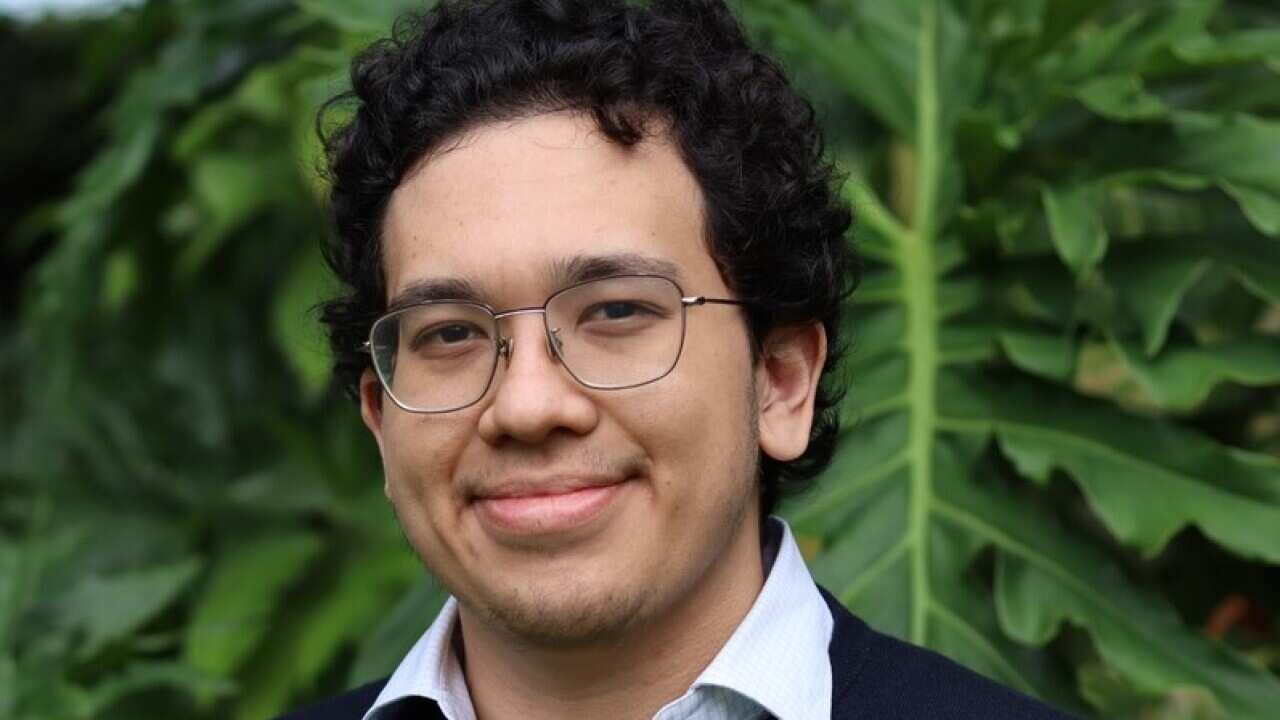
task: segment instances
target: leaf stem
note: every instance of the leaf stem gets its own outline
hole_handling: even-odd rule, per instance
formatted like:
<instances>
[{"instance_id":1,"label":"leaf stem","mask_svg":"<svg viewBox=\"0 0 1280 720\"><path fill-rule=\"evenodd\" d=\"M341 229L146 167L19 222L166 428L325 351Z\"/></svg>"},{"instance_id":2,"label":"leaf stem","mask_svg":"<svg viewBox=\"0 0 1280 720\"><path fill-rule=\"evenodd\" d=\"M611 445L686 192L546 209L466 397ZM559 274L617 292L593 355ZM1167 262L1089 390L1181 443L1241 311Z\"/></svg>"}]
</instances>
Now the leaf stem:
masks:
<instances>
[{"instance_id":1,"label":"leaf stem","mask_svg":"<svg viewBox=\"0 0 1280 720\"><path fill-rule=\"evenodd\" d=\"M983 655L992 666L1000 669L1002 681L1016 685L1021 692L1035 695L1036 689L1001 653L986 636L960 614L935 601L931 606L934 616L940 621L950 626L956 634L968 641L976 651Z\"/></svg>"},{"instance_id":2,"label":"leaf stem","mask_svg":"<svg viewBox=\"0 0 1280 720\"><path fill-rule=\"evenodd\" d=\"M912 545L909 638L915 645L927 642L927 626L930 598L928 517L932 501L932 459L936 417L936 374L938 365L937 284L935 267L936 203L941 161L937 66L937 0L930 0L922 5L921 29L917 74L916 191L911 232L898 247L907 316L907 340L912 360L908 381L911 415L907 452L911 460L908 536Z\"/></svg>"},{"instance_id":3,"label":"leaf stem","mask_svg":"<svg viewBox=\"0 0 1280 720\"><path fill-rule=\"evenodd\" d=\"M910 232L892 213L866 184L855 177L848 182L846 193L854 207L855 215L866 228L888 240L895 247L909 242ZM877 256L892 251L882 247L872 239L864 236L859 238L862 242L861 250Z\"/></svg>"}]
</instances>

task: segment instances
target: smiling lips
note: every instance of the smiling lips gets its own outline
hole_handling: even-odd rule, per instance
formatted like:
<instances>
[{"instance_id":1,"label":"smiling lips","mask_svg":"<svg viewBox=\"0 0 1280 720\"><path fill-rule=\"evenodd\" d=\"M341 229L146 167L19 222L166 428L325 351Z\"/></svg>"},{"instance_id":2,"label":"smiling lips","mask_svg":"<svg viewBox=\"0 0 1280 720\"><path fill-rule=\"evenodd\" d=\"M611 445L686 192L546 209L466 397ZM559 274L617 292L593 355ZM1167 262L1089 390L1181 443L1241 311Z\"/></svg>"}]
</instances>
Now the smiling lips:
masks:
<instances>
[{"instance_id":1,"label":"smiling lips","mask_svg":"<svg viewBox=\"0 0 1280 720\"><path fill-rule=\"evenodd\" d=\"M483 521L501 533L521 536L557 533L583 526L602 514L627 483L616 480L561 482L541 483L511 483L482 494L475 499L475 505Z\"/></svg>"}]
</instances>

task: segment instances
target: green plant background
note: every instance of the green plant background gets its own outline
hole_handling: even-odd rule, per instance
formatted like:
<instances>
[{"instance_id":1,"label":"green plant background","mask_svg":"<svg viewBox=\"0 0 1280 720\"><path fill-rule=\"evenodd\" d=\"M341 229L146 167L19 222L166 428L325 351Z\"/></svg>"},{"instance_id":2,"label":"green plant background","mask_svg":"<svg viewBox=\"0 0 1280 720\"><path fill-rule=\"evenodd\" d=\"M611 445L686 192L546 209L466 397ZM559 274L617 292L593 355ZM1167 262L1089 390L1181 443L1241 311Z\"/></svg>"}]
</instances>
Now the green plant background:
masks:
<instances>
[{"instance_id":1,"label":"green plant background","mask_svg":"<svg viewBox=\"0 0 1280 720\"><path fill-rule=\"evenodd\" d=\"M851 307L845 428L836 461L815 491L784 506L819 580L876 627L938 650L1001 681L1086 716L1114 718L1273 718L1280 703L1280 33L1280 8L1268 0L739 0L742 19L817 104L859 218L854 241L867 260L866 278ZM328 356L311 308L334 288L317 255L325 228L314 121L317 104L344 88L349 59L418 1L155 0L99 17L0 24L0 48L18 103L0 143L4 194L0 356L0 718L260 718L388 672L428 623L444 597L406 547L383 497L376 453L352 406L328 386Z\"/></svg>"}]
</instances>

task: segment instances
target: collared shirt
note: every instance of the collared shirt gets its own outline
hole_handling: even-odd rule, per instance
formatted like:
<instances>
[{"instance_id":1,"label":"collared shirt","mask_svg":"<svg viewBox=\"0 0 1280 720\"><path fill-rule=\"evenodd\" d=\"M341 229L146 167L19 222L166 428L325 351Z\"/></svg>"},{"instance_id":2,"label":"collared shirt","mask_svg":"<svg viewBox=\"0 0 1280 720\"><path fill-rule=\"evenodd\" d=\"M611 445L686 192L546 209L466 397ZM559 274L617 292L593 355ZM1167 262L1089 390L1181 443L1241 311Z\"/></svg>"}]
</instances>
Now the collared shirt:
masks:
<instances>
[{"instance_id":1,"label":"collared shirt","mask_svg":"<svg viewBox=\"0 0 1280 720\"><path fill-rule=\"evenodd\" d=\"M828 650L834 624L832 615L811 577L786 522L771 516L765 526L762 551L766 580L752 607L723 647L685 693L659 710L653 720L754 720L767 714L781 720L810 720L831 717L832 671ZM363 720L381 720L382 710L404 698L418 696L434 700L448 720L477 720L467 685L451 641L458 618L457 601L450 597L431 626L399 664Z\"/></svg>"}]
</instances>

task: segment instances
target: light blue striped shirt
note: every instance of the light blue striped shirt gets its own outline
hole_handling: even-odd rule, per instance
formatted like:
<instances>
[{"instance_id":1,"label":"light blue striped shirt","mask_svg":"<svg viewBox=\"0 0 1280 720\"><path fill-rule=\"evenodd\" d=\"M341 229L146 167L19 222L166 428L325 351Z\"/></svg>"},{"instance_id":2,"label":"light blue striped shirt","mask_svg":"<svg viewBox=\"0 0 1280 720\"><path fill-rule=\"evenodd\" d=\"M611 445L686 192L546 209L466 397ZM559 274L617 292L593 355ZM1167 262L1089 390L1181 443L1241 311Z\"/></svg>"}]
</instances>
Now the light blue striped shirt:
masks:
<instances>
[{"instance_id":1,"label":"light blue striped shirt","mask_svg":"<svg viewBox=\"0 0 1280 720\"><path fill-rule=\"evenodd\" d=\"M831 716L832 674L828 651L834 623L829 609L813 581L786 522L771 516L764 531L765 582L751 609L723 647L685 693L659 710L652 720L755 720L767 714L780 720L813 720ZM448 720L477 720L466 682L451 643L458 616L456 599L450 598L429 628L400 663L363 720L379 720L382 709L406 697L419 696L434 700Z\"/></svg>"}]
</instances>

